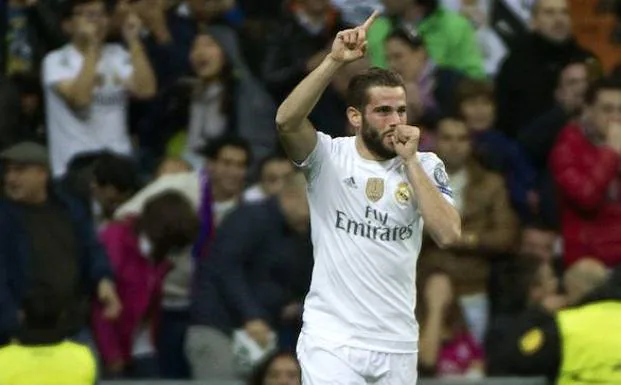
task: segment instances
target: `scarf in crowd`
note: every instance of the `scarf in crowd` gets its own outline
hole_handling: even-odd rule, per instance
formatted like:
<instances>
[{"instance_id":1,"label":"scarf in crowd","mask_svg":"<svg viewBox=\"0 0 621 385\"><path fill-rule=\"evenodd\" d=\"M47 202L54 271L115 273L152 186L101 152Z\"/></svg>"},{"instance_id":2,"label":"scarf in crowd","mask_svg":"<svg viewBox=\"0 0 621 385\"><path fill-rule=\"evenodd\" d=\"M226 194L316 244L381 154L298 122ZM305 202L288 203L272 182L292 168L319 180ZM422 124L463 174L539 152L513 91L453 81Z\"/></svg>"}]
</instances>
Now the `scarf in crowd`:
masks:
<instances>
[{"instance_id":1,"label":"scarf in crowd","mask_svg":"<svg viewBox=\"0 0 621 385\"><path fill-rule=\"evenodd\" d=\"M438 106L434 95L436 79L435 78L435 72L436 66L432 60L427 60L419 79L418 84L421 98L425 111L432 110L436 110Z\"/></svg>"},{"instance_id":2,"label":"scarf in crowd","mask_svg":"<svg viewBox=\"0 0 621 385\"><path fill-rule=\"evenodd\" d=\"M199 173L201 190L201 200L199 210L199 216L201 225L197 241L194 245L192 252L192 255L195 260L202 258L206 255L207 249L213 236L215 226L214 225L212 206L213 202L211 190L211 185L209 176L206 170L202 169Z\"/></svg>"}]
</instances>

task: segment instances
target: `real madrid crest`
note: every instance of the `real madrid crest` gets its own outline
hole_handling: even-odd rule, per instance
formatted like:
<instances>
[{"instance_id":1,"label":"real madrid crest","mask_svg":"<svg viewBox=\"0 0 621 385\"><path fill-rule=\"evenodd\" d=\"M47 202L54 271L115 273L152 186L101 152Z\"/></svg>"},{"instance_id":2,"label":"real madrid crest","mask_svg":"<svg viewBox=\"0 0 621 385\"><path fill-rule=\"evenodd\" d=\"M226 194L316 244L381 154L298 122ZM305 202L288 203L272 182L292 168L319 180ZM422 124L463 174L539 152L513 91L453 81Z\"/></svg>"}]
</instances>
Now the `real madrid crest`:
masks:
<instances>
[{"instance_id":1,"label":"real madrid crest","mask_svg":"<svg viewBox=\"0 0 621 385\"><path fill-rule=\"evenodd\" d=\"M365 192L367 197L370 201L375 202L379 201L383 197L384 191L384 178L371 177L367 181Z\"/></svg>"},{"instance_id":2,"label":"real madrid crest","mask_svg":"<svg viewBox=\"0 0 621 385\"><path fill-rule=\"evenodd\" d=\"M395 198L399 204L406 204L410 201L411 193L410 189L408 184L404 182L399 183L399 184L395 193Z\"/></svg>"},{"instance_id":3,"label":"real madrid crest","mask_svg":"<svg viewBox=\"0 0 621 385\"><path fill-rule=\"evenodd\" d=\"M435 168L434 173L434 178L437 184L442 187L446 187L448 185L449 179L447 174L442 166L439 166Z\"/></svg>"}]
</instances>

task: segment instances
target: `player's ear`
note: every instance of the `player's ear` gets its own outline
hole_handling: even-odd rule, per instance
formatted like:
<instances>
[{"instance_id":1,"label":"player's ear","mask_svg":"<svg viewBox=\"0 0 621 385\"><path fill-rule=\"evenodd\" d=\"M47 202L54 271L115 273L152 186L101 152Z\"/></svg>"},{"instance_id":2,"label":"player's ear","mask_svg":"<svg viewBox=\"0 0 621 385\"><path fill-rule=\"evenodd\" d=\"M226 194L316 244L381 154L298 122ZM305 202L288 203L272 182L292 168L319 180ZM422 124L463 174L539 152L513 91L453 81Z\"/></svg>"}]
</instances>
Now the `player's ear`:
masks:
<instances>
[{"instance_id":1,"label":"player's ear","mask_svg":"<svg viewBox=\"0 0 621 385\"><path fill-rule=\"evenodd\" d=\"M361 128L362 124L362 114L359 110L351 106L347 108L346 113L350 124L356 131Z\"/></svg>"}]
</instances>

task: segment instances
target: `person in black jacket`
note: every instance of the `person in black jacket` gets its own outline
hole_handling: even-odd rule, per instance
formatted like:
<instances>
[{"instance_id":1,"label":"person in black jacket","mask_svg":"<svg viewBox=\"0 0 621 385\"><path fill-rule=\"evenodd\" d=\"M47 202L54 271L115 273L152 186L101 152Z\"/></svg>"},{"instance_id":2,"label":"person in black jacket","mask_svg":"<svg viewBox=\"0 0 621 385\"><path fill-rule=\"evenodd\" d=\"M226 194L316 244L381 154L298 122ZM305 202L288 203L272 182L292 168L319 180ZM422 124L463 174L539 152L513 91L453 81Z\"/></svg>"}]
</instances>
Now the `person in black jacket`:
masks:
<instances>
[{"instance_id":1,"label":"person in black jacket","mask_svg":"<svg viewBox=\"0 0 621 385\"><path fill-rule=\"evenodd\" d=\"M196 285L191 307L191 325L186 336L186 350L192 369L194 379L205 380L235 380L231 341L231 334L237 329L242 329L261 346L266 346L273 331L297 329L301 326L301 302L309 287L312 267L312 251L309 234L309 211L305 193L306 183L302 172L298 171L289 177L285 188L276 196L260 203L241 206L227 217L218 228L207 257L199 262L195 279Z\"/></svg>"},{"instance_id":2,"label":"person in black jacket","mask_svg":"<svg viewBox=\"0 0 621 385\"><path fill-rule=\"evenodd\" d=\"M571 34L571 22L567 0L537 0L534 5L531 18L533 31L515 45L500 68L496 81L499 121L497 127L511 137L515 137L521 127L549 109L554 105L554 92L559 74L566 64L573 60L596 61L592 53L579 46Z\"/></svg>"}]
</instances>

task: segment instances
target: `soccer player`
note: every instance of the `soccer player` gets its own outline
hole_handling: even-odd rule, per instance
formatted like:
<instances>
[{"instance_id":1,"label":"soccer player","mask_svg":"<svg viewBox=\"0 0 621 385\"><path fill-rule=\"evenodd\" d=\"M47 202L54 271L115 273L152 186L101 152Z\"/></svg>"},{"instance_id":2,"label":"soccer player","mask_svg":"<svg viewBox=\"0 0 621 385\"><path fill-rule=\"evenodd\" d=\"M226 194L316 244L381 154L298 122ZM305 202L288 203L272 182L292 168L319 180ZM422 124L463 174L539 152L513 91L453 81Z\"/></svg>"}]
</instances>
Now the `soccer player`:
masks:
<instances>
[{"instance_id":1,"label":"soccer player","mask_svg":"<svg viewBox=\"0 0 621 385\"><path fill-rule=\"evenodd\" d=\"M415 264L421 245L423 222L434 239L444 247L460 239L460 217L453 206L445 167L435 154L416 152L420 133L418 128L406 125L406 95L402 79L394 72L373 68L354 77L349 84L347 118L356 131L356 137L334 138L316 131L307 118L322 93L342 66L362 57L365 52L367 30L377 16L375 12L362 26L337 33L330 52L320 65L297 86L279 108L276 119L281 140L289 156L306 173L315 261L311 287L305 302L303 330L297 347L305 385L413 385L416 381L418 331L414 315L415 297Z\"/></svg>"}]
</instances>

